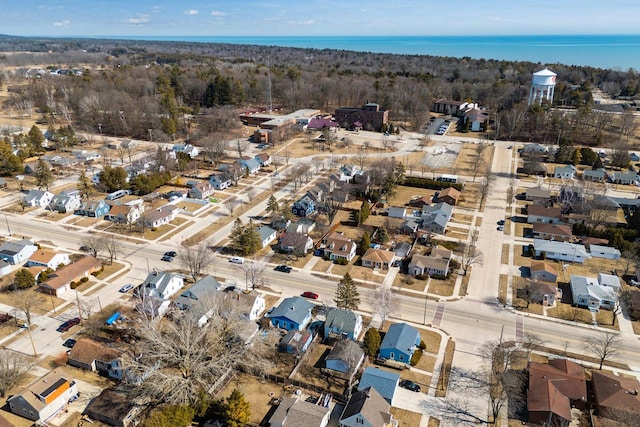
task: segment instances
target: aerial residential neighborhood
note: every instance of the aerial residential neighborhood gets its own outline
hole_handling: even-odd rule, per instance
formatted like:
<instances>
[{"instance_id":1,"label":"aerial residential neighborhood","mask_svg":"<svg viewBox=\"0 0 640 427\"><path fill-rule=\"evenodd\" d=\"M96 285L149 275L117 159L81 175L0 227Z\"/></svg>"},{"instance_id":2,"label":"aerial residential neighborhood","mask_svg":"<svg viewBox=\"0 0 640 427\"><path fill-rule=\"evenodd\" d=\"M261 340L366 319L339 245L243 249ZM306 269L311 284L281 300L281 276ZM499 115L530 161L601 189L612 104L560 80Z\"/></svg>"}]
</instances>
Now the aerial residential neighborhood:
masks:
<instances>
[{"instance_id":1,"label":"aerial residential neighborhood","mask_svg":"<svg viewBox=\"0 0 640 427\"><path fill-rule=\"evenodd\" d=\"M188 425L436 427L480 423L506 425L640 425L638 386L640 341L639 158L632 143L601 148L576 143L560 134L527 140L498 129L509 118L459 92L453 99L432 96L419 118L400 118L383 97L305 107L300 102L238 103L233 109L212 104L198 110L180 109L165 98L179 89L178 69L153 63L144 68L158 74L158 92L176 114L161 114L160 125L128 133L106 119L134 123L123 110L94 124L72 126L46 110L16 119L10 113L3 147L16 167L3 166L0 200L0 358L12 362L14 376L0 363L0 391L8 403L0 410L0 424L23 426L150 425L163 417L183 415ZM552 110L553 88L564 75L543 67L522 75L531 97L519 99L533 123L547 109L568 122L577 109ZM7 84L16 91L26 84L46 84L84 76L73 73L40 74L17 69ZM206 102L239 89L220 74L197 72L206 87ZM295 87L296 69L255 74L268 80L288 75L286 83ZM109 67L85 72L84 77L124 72L112 54ZM617 136L615 127L606 129L608 139ZM78 109L92 107L89 98Z\"/></svg>"}]
</instances>

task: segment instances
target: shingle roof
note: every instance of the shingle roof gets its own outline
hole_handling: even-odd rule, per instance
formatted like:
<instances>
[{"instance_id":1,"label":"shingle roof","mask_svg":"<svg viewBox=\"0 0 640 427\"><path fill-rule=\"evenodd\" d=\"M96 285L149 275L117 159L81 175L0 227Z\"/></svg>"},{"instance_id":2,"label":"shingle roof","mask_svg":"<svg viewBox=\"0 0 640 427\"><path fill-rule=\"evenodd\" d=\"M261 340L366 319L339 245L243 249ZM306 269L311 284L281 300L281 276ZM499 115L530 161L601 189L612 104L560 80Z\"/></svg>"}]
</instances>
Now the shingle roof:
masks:
<instances>
[{"instance_id":1,"label":"shingle roof","mask_svg":"<svg viewBox=\"0 0 640 427\"><path fill-rule=\"evenodd\" d=\"M419 333L417 329L406 323L397 323L390 325L385 335L380 347L382 349L397 349L404 352L412 353L415 347L417 339L419 338Z\"/></svg>"},{"instance_id":2,"label":"shingle roof","mask_svg":"<svg viewBox=\"0 0 640 427\"><path fill-rule=\"evenodd\" d=\"M338 308L334 308L327 313L325 322L325 326L330 327L336 327L343 331L354 333L357 319L360 315L353 312L354 311Z\"/></svg>"},{"instance_id":3,"label":"shingle roof","mask_svg":"<svg viewBox=\"0 0 640 427\"><path fill-rule=\"evenodd\" d=\"M329 412L330 408L311 403L306 401L291 397L284 397L269 420L272 425L276 424L288 427L296 427L307 426L311 427L320 425Z\"/></svg>"},{"instance_id":4,"label":"shingle roof","mask_svg":"<svg viewBox=\"0 0 640 427\"><path fill-rule=\"evenodd\" d=\"M362 359L364 352L359 344L349 339L342 339L337 341L325 359L325 361L334 360L341 360L347 362L348 365L351 361L358 362ZM352 366L352 370L357 366Z\"/></svg>"},{"instance_id":5,"label":"shingle roof","mask_svg":"<svg viewBox=\"0 0 640 427\"><path fill-rule=\"evenodd\" d=\"M570 254L575 256L579 256L585 258L591 258L591 256L583 245L566 242L539 239L535 238L534 241L534 247L535 251L543 251L549 254L550 252L555 253Z\"/></svg>"},{"instance_id":6,"label":"shingle roof","mask_svg":"<svg viewBox=\"0 0 640 427\"><path fill-rule=\"evenodd\" d=\"M113 348L108 347L103 344L93 340L84 338L86 339L79 339L69 352L69 359L88 365L92 364L95 359L103 362L109 363L113 360L118 358L121 354L121 352Z\"/></svg>"},{"instance_id":7,"label":"shingle roof","mask_svg":"<svg viewBox=\"0 0 640 427\"><path fill-rule=\"evenodd\" d=\"M568 224L559 224L541 223L535 222L537 223L533 223L533 232L535 233L552 234L560 236L571 237L572 235L572 226Z\"/></svg>"},{"instance_id":8,"label":"shingle roof","mask_svg":"<svg viewBox=\"0 0 640 427\"><path fill-rule=\"evenodd\" d=\"M367 367L364 371L358 385L358 390L363 390L372 387L385 399L389 402L391 402L395 393L395 391L400 379L400 375L396 373L376 368L377 367Z\"/></svg>"},{"instance_id":9,"label":"shingle roof","mask_svg":"<svg viewBox=\"0 0 640 427\"><path fill-rule=\"evenodd\" d=\"M531 261L530 271L533 272L540 271L544 271L552 274L557 276L558 272L557 271L554 267L547 263L543 261L537 261L533 260L535 261Z\"/></svg>"},{"instance_id":10,"label":"shingle roof","mask_svg":"<svg viewBox=\"0 0 640 427\"><path fill-rule=\"evenodd\" d=\"M134 404L129 397L125 394L112 389L105 389L89 403L84 411L90 416L95 417L95 413L112 420L122 420L129 415L129 413Z\"/></svg>"},{"instance_id":11,"label":"shingle roof","mask_svg":"<svg viewBox=\"0 0 640 427\"><path fill-rule=\"evenodd\" d=\"M552 207L548 207L540 205L528 205L527 209L527 213L530 217L532 215L536 216L540 216L554 218L561 218L561 208Z\"/></svg>"},{"instance_id":12,"label":"shingle roof","mask_svg":"<svg viewBox=\"0 0 640 427\"><path fill-rule=\"evenodd\" d=\"M602 409L608 409L633 413L640 416L640 384L637 379L618 376L600 371L592 371L592 383L596 404Z\"/></svg>"},{"instance_id":13,"label":"shingle roof","mask_svg":"<svg viewBox=\"0 0 640 427\"><path fill-rule=\"evenodd\" d=\"M389 413L390 405L372 386L352 394L339 420L345 420L355 415L360 414L373 426L381 426L390 421L390 417Z\"/></svg>"},{"instance_id":14,"label":"shingle roof","mask_svg":"<svg viewBox=\"0 0 640 427\"><path fill-rule=\"evenodd\" d=\"M85 272L95 270L102 264L94 256L85 256L79 260L65 266L51 274L49 279L40 285L40 286L56 290L67 284Z\"/></svg>"},{"instance_id":15,"label":"shingle roof","mask_svg":"<svg viewBox=\"0 0 640 427\"><path fill-rule=\"evenodd\" d=\"M367 261L390 264L395 256L395 252L373 248L369 248L361 258L363 261Z\"/></svg>"},{"instance_id":16,"label":"shingle roof","mask_svg":"<svg viewBox=\"0 0 640 427\"><path fill-rule=\"evenodd\" d=\"M571 421L571 409L569 399L586 401L586 382L583 367L565 359L555 359L546 364L531 362L529 366L529 387L527 395L527 407L528 411L543 412L550 411Z\"/></svg>"},{"instance_id":17,"label":"shingle roof","mask_svg":"<svg viewBox=\"0 0 640 427\"><path fill-rule=\"evenodd\" d=\"M310 312L314 305L308 301L301 297L290 297L285 299L276 307L273 310L268 316L270 318L275 318L280 317L288 319L298 324L302 324Z\"/></svg>"}]
</instances>

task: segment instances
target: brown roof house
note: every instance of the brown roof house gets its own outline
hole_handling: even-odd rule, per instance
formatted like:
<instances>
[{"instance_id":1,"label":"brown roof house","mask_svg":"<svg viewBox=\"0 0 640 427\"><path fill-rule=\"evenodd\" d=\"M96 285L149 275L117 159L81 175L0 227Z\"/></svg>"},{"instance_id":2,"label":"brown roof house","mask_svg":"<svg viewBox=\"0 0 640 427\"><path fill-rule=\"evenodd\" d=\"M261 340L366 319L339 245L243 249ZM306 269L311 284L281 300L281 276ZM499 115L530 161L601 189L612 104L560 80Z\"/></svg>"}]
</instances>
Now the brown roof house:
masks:
<instances>
[{"instance_id":1,"label":"brown roof house","mask_svg":"<svg viewBox=\"0 0 640 427\"><path fill-rule=\"evenodd\" d=\"M342 233L332 232L323 239L324 250L325 256L329 258L330 260L343 259L350 261L355 257L357 245L356 243Z\"/></svg>"},{"instance_id":2,"label":"brown roof house","mask_svg":"<svg viewBox=\"0 0 640 427\"><path fill-rule=\"evenodd\" d=\"M324 427L328 425L331 412L330 407L326 407L322 405L302 400L296 397L284 397L269 420L269 426L274 427L297 427L301 426L312 427Z\"/></svg>"},{"instance_id":3,"label":"brown roof house","mask_svg":"<svg viewBox=\"0 0 640 427\"><path fill-rule=\"evenodd\" d=\"M408 270L409 274L416 275L426 275L424 274L446 276L449 271L449 265L452 254L451 250L438 248L437 247L432 250L431 254L427 256L423 255L414 255L409 263Z\"/></svg>"},{"instance_id":4,"label":"brown roof house","mask_svg":"<svg viewBox=\"0 0 640 427\"><path fill-rule=\"evenodd\" d=\"M61 265L65 265L70 263L69 255L50 250L44 249L39 249L34 253L32 254L25 265L27 267L37 266L41 266L47 268L56 269Z\"/></svg>"},{"instance_id":5,"label":"brown roof house","mask_svg":"<svg viewBox=\"0 0 640 427\"><path fill-rule=\"evenodd\" d=\"M557 280L558 272L553 266L546 262L542 261L537 261L533 260L535 261L531 261L530 271L531 279L534 280L555 283Z\"/></svg>"},{"instance_id":6,"label":"brown roof house","mask_svg":"<svg viewBox=\"0 0 640 427\"><path fill-rule=\"evenodd\" d=\"M637 379L618 376L600 371L592 371L592 385L596 406L601 417L616 419L620 421L627 420L627 421L634 420L636 423L640 418L640 383Z\"/></svg>"},{"instance_id":7,"label":"brown roof house","mask_svg":"<svg viewBox=\"0 0 640 427\"><path fill-rule=\"evenodd\" d=\"M372 387L368 387L364 389L352 394L340 417L340 427L358 427L363 425L375 427L398 427L398 422L390 413L390 404Z\"/></svg>"},{"instance_id":8,"label":"brown roof house","mask_svg":"<svg viewBox=\"0 0 640 427\"><path fill-rule=\"evenodd\" d=\"M64 408L68 402L78 395L76 382L63 369L56 369L37 379L32 382L21 392L9 398L8 402L11 412L30 420L44 422Z\"/></svg>"},{"instance_id":9,"label":"brown roof house","mask_svg":"<svg viewBox=\"0 0 640 427\"><path fill-rule=\"evenodd\" d=\"M532 224L537 222L544 223L551 223L556 224L561 223L561 208L557 207L549 207L538 205L528 205L527 210L527 222Z\"/></svg>"},{"instance_id":10,"label":"brown roof house","mask_svg":"<svg viewBox=\"0 0 640 427\"><path fill-rule=\"evenodd\" d=\"M533 234L534 238L546 239L546 240L569 241L573 238L572 230L572 226L569 224L554 224L550 223L534 222L533 225Z\"/></svg>"},{"instance_id":11,"label":"brown roof house","mask_svg":"<svg viewBox=\"0 0 640 427\"><path fill-rule=\"evenodd\" d=\"M437 203L443 202L455 207L460 196L460 191L453 187L449 187L441 191L440 191L437 197L433 202Z\"/></svg>"},{"instance_id":12,"label":"brown roof house","mask_svg":"<svg viewBox=\"0 0 640 427\"><path fill-rule=\"evenodd\" d=\"M69 365L83 369L105 374L114 379L121 379L123 374L120 359L121 351L90 339L79 339L69 352L68 361Z\"/></svg>"},{"instance_id":13,"label":"brown roof house","mask_svg":"<svg viewBox=\"0 0 640 427\"><path fill-rule=\"evenodd\" d=\"M395 252L373 248L369 248L366 252L361 258L362 266L377 269L381 269L385 270L389 268L395 256Z\"/></svg>"},{"instance_id":14,"label":"brown roof house","mask_svg":"<svg viewBox=\"0 0 640 427\"><path fill-rule=\"evenodd\" d=\"M529 415L529 422L539 424L548 423L550 419L561 423L567 423L571 421L571 406L582 407L586 404L587 398L586 380L583 367L565 359L554 359L545 364L530 361L529 368L529 387L527 393L527 407Z\"/></svg>"},{"instance_id":15,"label":"brown roof house","mask_svg":"<svg viewBox=\"0 0 640 427\"><path fill-rule=\"evenodd\" d=\"M71 289L71 281L77 281L84 277L88 277L93 272L98 271L101 267L101 263L94 256L86 256L77 261L67 265L51 274L47 281L38 284L40 291L51 295L58 296Z\"/></svg>"},{"instance_id":16,"label":"brown roof house","mask_svg":"<svg viewBox=\"0 0 640 427\"><path fill-rule=\"evenodd\" d=\"M133 423L143 407L135 404L126 394L119 392L113 388L109 388L102 391L99 395L92 399L85 409L84 413L92 419L96 420L111 426L122 427L127 427Z\"/></svg>"}]
</instances>

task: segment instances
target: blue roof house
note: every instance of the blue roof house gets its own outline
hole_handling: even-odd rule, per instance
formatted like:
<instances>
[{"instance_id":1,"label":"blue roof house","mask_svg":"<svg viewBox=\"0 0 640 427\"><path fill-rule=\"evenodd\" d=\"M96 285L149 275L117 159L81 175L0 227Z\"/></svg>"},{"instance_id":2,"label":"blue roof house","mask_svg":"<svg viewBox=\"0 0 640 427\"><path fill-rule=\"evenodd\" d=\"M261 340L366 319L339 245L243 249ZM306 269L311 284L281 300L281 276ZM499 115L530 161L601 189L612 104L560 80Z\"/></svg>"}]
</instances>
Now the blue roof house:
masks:
<instances>
[{"instance_id":1,"label":"blue roof house","mask_svg":"<svg viewBox=\"0 0 640 427\"><path fill-rule=\"evenodd\" d=\"M400 379L400 375L396 373L376 368L377 367L367 367L362 374L358 387L358 392L372 386L389 404L391 404Z\"/></svg>"},{"instance_id":2,"label":"blue roof house","mask_svg":"<svg viewBox=\"0 0 640 427\"><path fill-rule=\"evenodd\" d=\"M248 171L249 174L253 174L259 171L260 169L260 163L254 158L241 158L236 161L241 165L242 169Z\"/></svg>"},{"instance_id":3,"label":"blue roof house","mask_svg":"<svg viewBox=\"0 0 640 427\"><path fill-rule=\"evenodd\" d=\"M421 338L417 329L405 323L392 324L385 335L380 347L379 354L380 358L394 360L409 365L412 356L416 348L420 344Z\"/></svg>"},{"instance_id":4,"label":"blue roof house","mask_svg":"<svg viewBox=\"0 0 640 427\"><path fill-rule=\"evenodd\" d=\"M311 311L314 305L308 301L301 297L290 297L283 300L271 313L265 316L270 319L272 324L274 327L284 329L289 331L294 330L302 331L311 320L312 316Z\"/></svg>"},{"instance_id":5,"label":"blue roof house","mask_svg":"<svg viewBox=\"0 0 640 427\"><path fill-rule=\"evenodd\" d=\"M297 216L306 217L312 214L315 210L315 204L313 200L309 196L305 195L305 196L296 201L292 206L292 213Z\"/></svg>"},{"instance_id":6,"label":"blue roof house","mask_svg":"<svg viewBox=\"0 0 640 427\"><path fill-rule=\"evenodd\" d=\"M328 337L332 335L345 336L352 340L357 340L362 330L362 316L350 310L336 308L330 310L327 314L324 324L324 338Z\"/></svg>"},{"instance_id":7,"label":"blue roof house","mask_svg":"<svg viewBox=\"0 0 640 427\"><path fill-rule=\"evenodd\" d=\"M92 217L96 218L100 218L109 213L110 207L104 200L86 200L81 204L79 208L74 211L75 215Z\"/></svg>"}]
</instances>

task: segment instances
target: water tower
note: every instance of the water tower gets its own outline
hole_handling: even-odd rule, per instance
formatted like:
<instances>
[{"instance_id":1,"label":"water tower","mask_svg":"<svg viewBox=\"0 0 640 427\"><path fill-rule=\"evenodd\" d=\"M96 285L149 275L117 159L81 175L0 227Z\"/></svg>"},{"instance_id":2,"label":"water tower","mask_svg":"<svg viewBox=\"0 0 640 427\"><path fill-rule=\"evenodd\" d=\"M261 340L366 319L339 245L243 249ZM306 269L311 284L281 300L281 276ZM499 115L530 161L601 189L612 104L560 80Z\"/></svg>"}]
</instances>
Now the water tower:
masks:
<instances>
[{"instance_id":1,"label":"water tower","mask_svg":"<svg viewBox=\"0 0 640 427\"><path fill-rule=\"evenodd\" d=\"M528 105L535 104L533 103L540 104L543 99L553 102L555 84L557 74L545 67L544 69L534 73L532 79L532 84L528 100Z\"/></svg>"}]
</instances>

